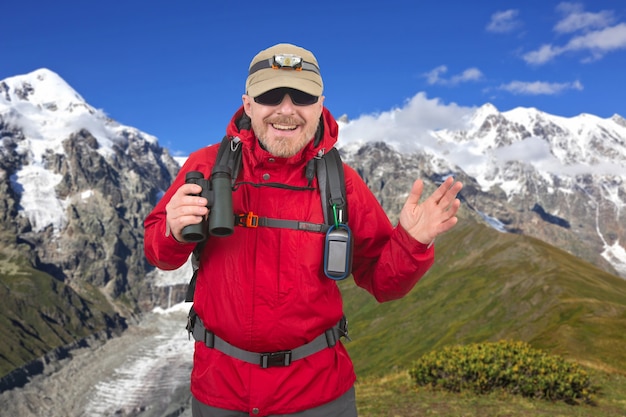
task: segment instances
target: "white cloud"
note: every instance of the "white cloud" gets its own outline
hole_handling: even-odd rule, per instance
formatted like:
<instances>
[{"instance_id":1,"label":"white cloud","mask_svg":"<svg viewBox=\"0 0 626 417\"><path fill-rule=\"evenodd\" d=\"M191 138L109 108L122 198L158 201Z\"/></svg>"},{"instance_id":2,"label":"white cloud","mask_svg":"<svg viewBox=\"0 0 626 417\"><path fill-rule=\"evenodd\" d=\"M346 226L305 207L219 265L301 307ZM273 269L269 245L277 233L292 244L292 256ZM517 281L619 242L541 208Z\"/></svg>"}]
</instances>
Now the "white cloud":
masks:
<instances>
[{"instance_id":1,"label":"white cloud","mask_svg":"<svg viewBox=\"0 0 626 417\"><path fill-rule=\"evenodd\" d=\"M557 5L557 10L565 16L555 25L554 30L559 33L570 33L581 30L585 30L595 28L603 28L612 24L615 20L612 11L602 11L595 13L587 12L583 11L583 6L579 3L569 3L565 2Z\"/></svg>"},{"instance_id":2,"label":"white cloud","mask_svg":"<svg viewBox=\"0 0 626 417\"><path fill-rule=\"evenodd\" d=\"M461 73L448 78L442 78L443 74L447 73L448 69L445 65L441 65L424 74L429 85L446 85L453 86L461 83L481 80L483 76L482 72L478 69L473 67L465 70Z\"/></svg>"},{"instance_id":3,"label":"white cloud","mask_svg":"<svg viewBox=\"0 0 626 417\"><path fill-rule=\"evenodd\" d=\"M530 64L534 64L538 65L543 64L551 60L562 53L560 49L548 44L544 44L538 49L534 51L529 52L523 55L523 59Z\"/></svg>"},{"instance_id":4,"label":"white cloud","mask_svg":"<svg viewBox=\"0 0 626 417\"><path fill-rule=\"evenodd\" d=\"M499 11L492 14L491 19L486 28L487 31L497 33L504 33L511 32L521 26L521 22L517 18L519 11L515 9L511 9L504 11Z\"/></svg>"},{"instance_id":5,"label":"white cloud","mask_svg":"<svg viewBox=\"0 0 626 417\"><path fill-rule=\"evenodd\" d=\"M590 165L583 163L577 163L566 165L554 156L550 148L548 141L540 137L533 136L505 147L498 148L494 151L494 155L500 164L504 165L509 162L514 161L518 161L535 167L539 170L559 175L570 176L574 176L586 174L607 175L614 175L621 176L624 171L624 167L618 164L607 162L594 165Z\"/></svg>"},{"instance_id":6,"label":"white cloud","mask_svg":"<svg viewBox=\"0 0 626 417\"><path fill-rule=\"evenodd\" d=\"M570 83L552 83L541 81L528 82L518 81L513 81L507 84L502 84L497 88L501 90L507 91L513 94L528 95L553 95L558 94L566 90L576 90L581 91L584 87L578 80Z\"/></svg>"},{"instance_id":7,"label":"white cloud","mask_svg":"<svg viewBox=\"0 0 626 417\"><path fill-rule=\"evenodd\" d=\"M583 174L616 175L622 176L625 168L618 163L604 162L593 165L584 163L564 164L551 151L549 142L544 138L532 136L521 141L489 151L485 149L485 144L482 140L462 141L450 141L435 132L465 130L471 128L472 119L478 108L460 106L454 103L446 104L437 99L429 99L424 92L420 92L405 103L403 107L377 114L365 115L340 126L339 142L341 146L378 141L384 142L401 152L426 152L440 157L461 168L470 175L478 177L484 174L490 163L492 157L501 165L505 165L511 161L517 161L534 166L539 170L560 175L573 176Z\"/></svg>"},{"instance_id":8,"label":"white cloud","mask_svg":"<svg viewBox=\"0 0 626 417\"><path fill-rule=\"evenodd\" d=\"M538 166L550 166L560 162L551 154L550 147L547 141L537 137L530 137L524 140L514 143L508 146L499 148L494 151L494 155L499 162L503 164L512 161L517 161Z\"/></svg>"},{"instance_id":9,"label":"white cloud","mask_svg":"<svg viewBox=\"0 0 626 417\"><path fill-rule=\"evenodd\" d=\"M566 51L587 50L592 53L595 57L600 58L606 53L615 50L626 48L626 23L621 24L598 31L590 32L584 35L571 39L564 49Z\"/></svg>"},{"instance_id":10,"label":"white cloud","mask_svg":"<svg viewBox=\"0 0 626 417\"><path fill-rule=\"evenodd\" d=\"M462 73L451 78L451 83L454 84L470 81L477 81L483 78L483 73L478 69L473 67L465 70Z\"/></svg>"},{"instance_id":11,"label":"white cloud","mask_svg":"<svg viewBox=\"0 0 626 417\"><path fill-rule=\"evenodd\" d=\"M608 53L621 49L626 49L626 23L620 23L613 26L608 26L614 22L613 12L603 11L596 13L583 12L581 5L576 3L561 3L557 9L566 15L555 25L554 30L559 33L566 33L583 32L580 34L572 37L566 44L561 46L546 43L536 50L528 52L522 56L527 63L538 65L544 64L565 53L580 52L585 54L582 62L588 62L600 59Z\"/></svg>"},{"instance_id":12,"label":"white cloud","mask_svg":"<svg viewBox=\"0 0 626 417\"><path fill-rule=\"evenodd\" d=\"M431 134L432 131L442 129L460 129L467 128L466 124L467 118L476 110L473 108L460 106L454 103L448 104L441 103L438 99L428 99L425 93L420 92L405 103L404 107L394 109L378 114L361 116L341 127L340 138L340 144L363 143L371 141L384 141L400 150L406 150L413 151L427 147L437 147L435 139Z\"/></svg>"},{"instance_id":13,"label":"white cloud","mask_svg":"<svg viewBox=\"0 0 626 417\"><path fill-rule=\"evenodd\" d=\"M441 82L441 74L443 74L447 72L447 68L444 64L435 68L429 72L424 74L424 75L427 79L428 84L433 85L433 84L437 84Z\"/></svg>"}]
</instances>

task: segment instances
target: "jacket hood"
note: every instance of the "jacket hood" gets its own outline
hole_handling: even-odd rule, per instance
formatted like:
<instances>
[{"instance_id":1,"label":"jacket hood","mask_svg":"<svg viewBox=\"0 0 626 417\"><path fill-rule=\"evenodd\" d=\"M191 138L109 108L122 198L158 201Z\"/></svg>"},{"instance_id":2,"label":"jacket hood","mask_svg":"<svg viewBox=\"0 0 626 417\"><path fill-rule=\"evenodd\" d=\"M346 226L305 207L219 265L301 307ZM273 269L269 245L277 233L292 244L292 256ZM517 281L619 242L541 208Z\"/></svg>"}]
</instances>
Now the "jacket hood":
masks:
<instances>
[{"instance_id":1,"label":"jacket hood","mask_svg":"<svg viewBox=\"0 0 626 417\"><path fill-rule=\"evenodd\" d=\"M321 149L325 153L335 145L338 139L338 124L328 109L323 107L319 126L314 138L296 155L291 158L308 160L319 154ZM234 137L239 137L244 145L253 149L257 152L256 148L261 149L259 142L252 128L250 118L246 115L242 105L233 116L226 130L226 135Z\"/></svg>"}]
</instances>

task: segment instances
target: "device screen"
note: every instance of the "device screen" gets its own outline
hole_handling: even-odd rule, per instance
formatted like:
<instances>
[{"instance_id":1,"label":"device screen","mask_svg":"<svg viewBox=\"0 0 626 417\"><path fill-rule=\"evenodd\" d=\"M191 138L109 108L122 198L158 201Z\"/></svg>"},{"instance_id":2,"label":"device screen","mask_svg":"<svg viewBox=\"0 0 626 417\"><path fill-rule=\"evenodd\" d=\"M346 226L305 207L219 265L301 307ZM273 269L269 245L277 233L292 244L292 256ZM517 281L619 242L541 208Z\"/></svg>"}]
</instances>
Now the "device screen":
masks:
<instances>
[{"instance_id":1,"label":"device screen","mask_svg":"<svg viewBox=\"0 0 626 417\"><path fill-rule=\"evenodd\" d=\"M327 269L332 272L345 273L346 269L346 242L329 241L328 250L329 248Z\"/></svg>"}]
</instances>

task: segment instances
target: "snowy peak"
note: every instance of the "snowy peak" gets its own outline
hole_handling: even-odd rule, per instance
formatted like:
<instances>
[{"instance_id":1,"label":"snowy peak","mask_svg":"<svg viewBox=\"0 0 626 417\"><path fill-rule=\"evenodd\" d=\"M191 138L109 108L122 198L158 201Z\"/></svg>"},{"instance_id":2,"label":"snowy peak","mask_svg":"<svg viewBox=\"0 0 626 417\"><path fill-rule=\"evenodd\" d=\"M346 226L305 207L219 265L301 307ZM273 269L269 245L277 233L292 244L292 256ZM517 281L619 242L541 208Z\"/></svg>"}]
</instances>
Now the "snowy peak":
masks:
<instances>
[{"instance_id":1,"label":"snowy peak","mask_svg":"<svg viewBox=\"0 0 626 417\"><path fill-rule=\"evenodd\" d=\"M59 190L84 173L80 163L73 153L81 151L81 158L87 158L92 169L129 157L139 161L145 158L154 157L153 153L157 151L157 139L135 128L119 124L85 102L83 98L57 74L47 69L39 69L30 73L12 77L0 81L0 157L16 162L9 168L11 185L20 195L20 212L29 219L32 230L38 232L52 225L56 234L60 233L67 224L68 195L74 192L91 193L89 181L71 185L76 189L59 196ZM77 172L68 173L70 163Z\"/></svg>"},{"instance_id":2,"label":"snowy peak","mask_svg":"<svg viewBox=\"0 0 626 417\"><path fill-rule=\"evenodd\" d=\"M626 119L617 114L614 114L611 118L612 121L618 125L626 128Z\"/></svg>"},{"instance_id":3,"label":"snowy peak","mask_svg":"<svg viewBox=\"0 0 626 417\"><path fill-rule=\"evenodd\" d=\"M72 134L85 130L90 132L97 141L99 152L104 156L111 155L113 146L127 148L129 138L138 138L152 144L157 143L157 139L135 128L121 125L111 119L103 112L86 103L84 99L56 73L44 68L29 73L8 78L0 82L0 120L17 127L23 132L24 138L18 151L31 153L35 162L39 162L45 152L62 153L62 141Z\"/></svg>"},{"instance_id":4,"label":"snowy peak","mask_svg":"<svg viewBox=\"0 0 626 417\"><path fill-rule=\"evenodd\" d=\"M505 155L503 162L507 163L512 160L522 160L534 165L550 162L549 167L543 167L554 173L563 174L589 172L598 172L598 168L604 167L604 173L621 175L626 169L626 120L617 115L604 119L594 115L584 113L570 118L553 115L534 108L519 107L505 112L499 112L492 104L486 104L476 110L469 120L467 129L455 131L443 130L435 132L435 136L441 141L450 145L462 144L470 155L483 155L487 164L497 162L499 156ZM485 171L485 165L467 171L472 175L480 175L477 171ZM459 161L459 166L463 167L463 163Z\"/></svg>"},{"instance_id":5,"label":"snowy peak","mask_svg":"<svg viewBox=\"0 0 626 417\"><path fill-rule=\"evenodd\" d=\"M94 109L89 106L82 97L57 74L49 69L42 68L27 74L8 78L0 82L0 104L22 107L28 105L44 110L56 112L61 111L73 112L77 110L85 110L93 114Z\"/></svg>"},{"instance_id":6,"label":"snowy peak","mask_svg":"<svg viewBox=\"0 0 626 417\"><path fill-rule=\"evenodd\" d=\"M609 163L626 163L626 145L624 141L626 134L626 124L620 116L616 115L610 118L604 119L594 115L584 113L574 117L569 118L552 115L535 109L517 108L510 111L503 113L503 117L523 127L529 134L528 138L541 138L549 144L551 152L562 164L570 166L579 164L583 164L591 167Z\"/></svg>"},{"instance_id":7,"label":"snowy peak","mask_svg":"<svg viewBox=\"0 0 626 417\"><path fill-rule=\"evenodd\" d=\"M517 108L501 113L493 106L488 104L477 109L471 117L465 130L441 130L433 133L441 146L452 150L445 156L478 185L477 195L503 192L507 205L513 209L494 208L499 202L485 204L479 199L470 203L476 210L506 225L506 230L514 231L520 230L567 249L580 256L586 256L575 242L583 241L592 246L622 275L626 277L625 229L626 216L626 122L619 114L607 119L585 113L572 117L562 117L543 112L535 108ZM470 194L468 186L463 193Z\"/></svg>"},{"instance_id":8,"label":"snowy peak","mask_svg":"<svg viewBox=\"0 0 626 417\"><path fill-rule=\"evenodd\" d=\"M477 109L470 119L470 124L476 127L480 127L484 122L486 120L491 117L496 117L500 116L500 112L494 105L490 103L486 103Z\"/></svg>"}]
</instances>

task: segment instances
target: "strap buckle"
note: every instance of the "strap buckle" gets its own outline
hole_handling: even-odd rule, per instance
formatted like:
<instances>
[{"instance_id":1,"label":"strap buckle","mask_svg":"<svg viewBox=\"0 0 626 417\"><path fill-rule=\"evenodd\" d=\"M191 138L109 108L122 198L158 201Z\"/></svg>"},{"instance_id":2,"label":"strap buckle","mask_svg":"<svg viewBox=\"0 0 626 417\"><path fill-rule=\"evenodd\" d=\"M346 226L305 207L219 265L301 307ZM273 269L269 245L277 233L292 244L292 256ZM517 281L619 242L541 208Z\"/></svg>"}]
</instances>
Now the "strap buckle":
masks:
<instances>
[{"instance_id":1,"label":"strap buckle","mask_svg":"<svg viewBox=\"0 0 626 417\"><path fill-rule=\"evenodd\" d=\"M264 369L271 367L276 367L280 366L282 367L291 365L291 361L292 351L290 350L289 350L275 352L265 353L260 354L260 366Z\"/></svg>"},{"instance_id":2,"label":"strap buckle","mask_svg":"<svg viewBox=\"0 0 626 417\"><path fill-rule=\"evenodd\" d=\"M186 330L188 331L188 339L191 340L191 335L192 337L197 318L197 314L193 308L193 304L189 311L188 315L187 320Z\"/></svg>"},{"instance_id":3,"label":"strap buckle","mask_svg":"<svg viewBox=\"0 0 626 417\"><path fill-rule=\"evenodd\" d=\"M344 315L340 321L339 324L338 329L340 337L344 337L349 343L353 340L349 337L348 322L348 321L345 315Z\"/></svg>"},{"instance_id":4,"label":"strap buckle","mask_svg":"<svg viewBox=\"0 0 626 417\"><path fill-rule=\"evenodd\" d=\"M240 214L236 216L236 222L237 226L241 226L251 228L257 228L259 223L258 220L259 216L254 214L253 212L247 212L249 213Z\"/></svg>"}]
</instances>

